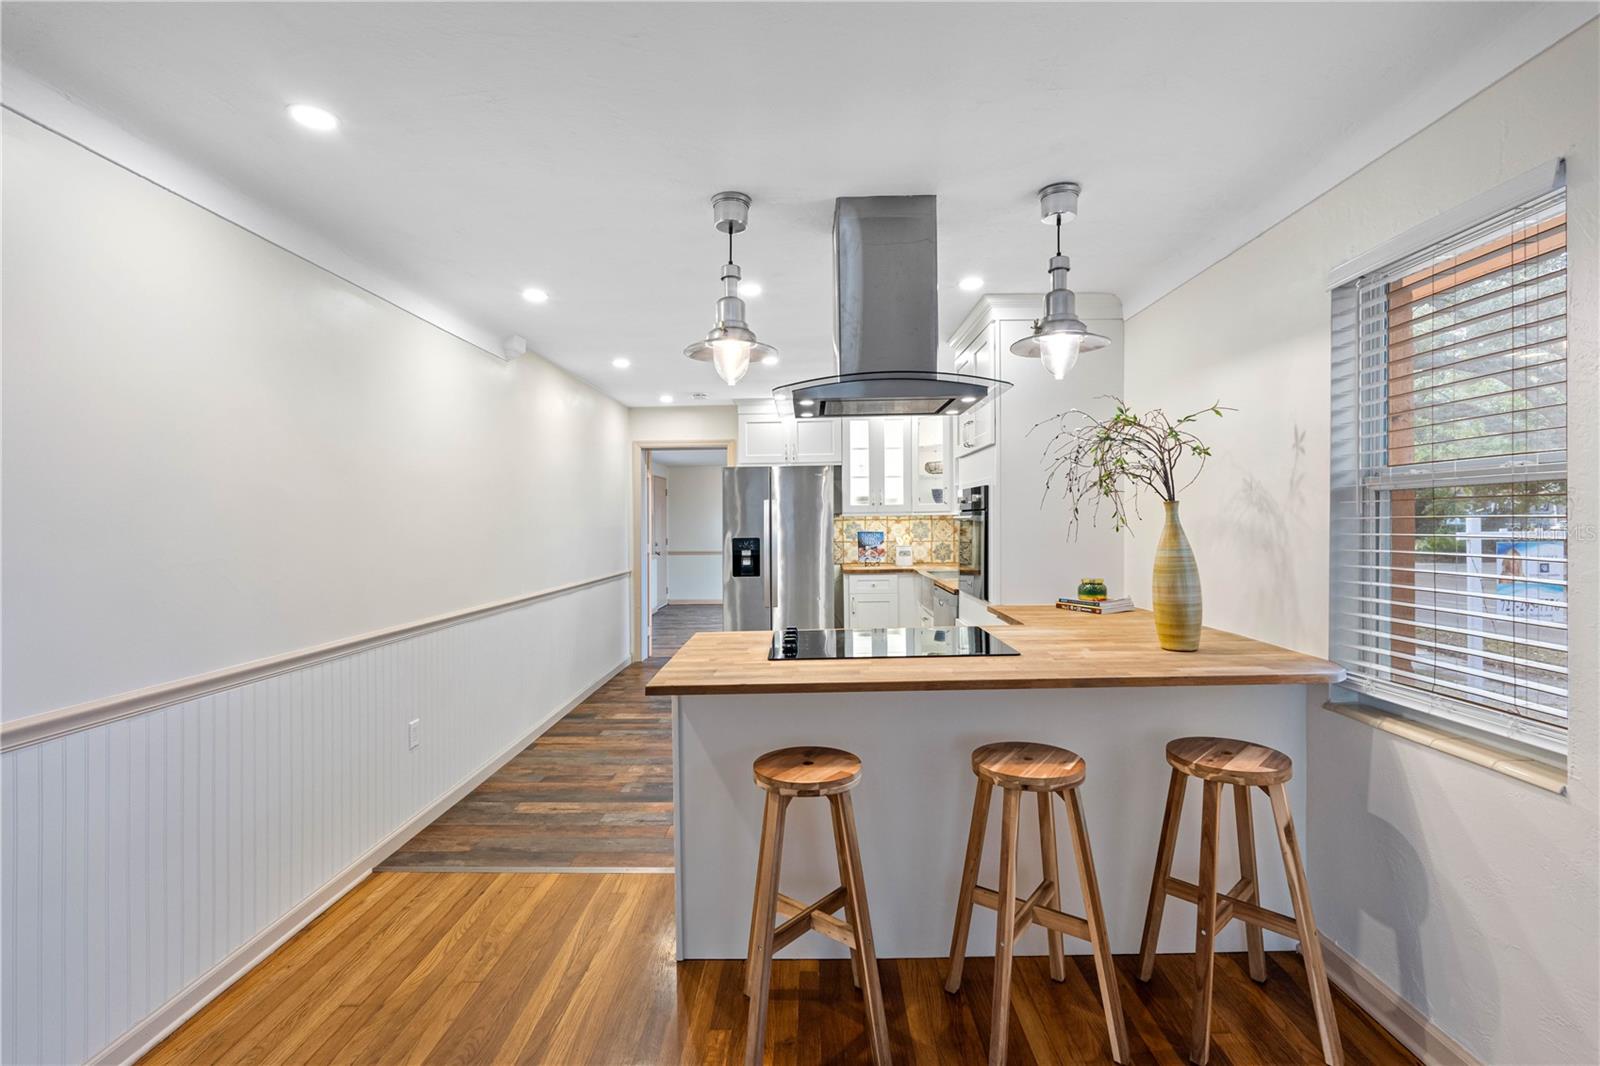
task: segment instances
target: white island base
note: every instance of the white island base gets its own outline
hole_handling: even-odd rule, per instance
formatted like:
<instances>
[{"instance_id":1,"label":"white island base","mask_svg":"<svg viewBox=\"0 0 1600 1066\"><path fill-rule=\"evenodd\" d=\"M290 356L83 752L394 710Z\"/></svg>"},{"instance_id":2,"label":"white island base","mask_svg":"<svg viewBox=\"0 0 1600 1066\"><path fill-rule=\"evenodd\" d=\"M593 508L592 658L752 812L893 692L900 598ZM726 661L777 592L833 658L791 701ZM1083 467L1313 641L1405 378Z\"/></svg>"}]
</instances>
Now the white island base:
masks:
<instances>
[{"instance_id":1,"label":"white island base","mask_svg":"<svg viewBox=\"0 0 1600 1066\"><path fill-rule=\"evenodd\" d=\"M1297 774L1286 786L1304 840L1304 756L1309 687L1302 684L692 695L673 696L678 959L743 958L746 954L764 795L752 780L752 763L761 753L789 745L842 747L862 758L863 775L853 794L873 929L879 957L934 957L947 955L976 781L969 762L972 749L995 740L1027 740L1067 747L1084 757L1088 771L1081 790L1113 952L1127 954L1138 950L1170 772L1163 749L1175 737L1197 735L1235 737L1277 748L1293 759ZM839 884L826 800L796 799L788 809L780 878L783 893L808 902ZM1268 804L1259 789L1253 793L1255 844L1264 905L1286 913L1291 911ZM1172 876L1194 881L1198 852L1200 785L1190 782ZM1024 798L1019 844L1018 893L1025 896L1039 880L1038 829L1032 798ZM1196 908L1174 899L1167 904L1159 947L1164 953L1193 951ZM1064 818L1058 806L1057 825L1063 884L1062 910L1083 914ZM1232 799L1224 796L1218 884L1231 885L1238 875ZM968 955L993 954L994 911L977 907L967 946ZM843 947L821 936L803 936L778 958L844 957ZM994 801L979 884L995 886L1001 803ZM1018 943L1017 954L1045 954L1044 932L1033 926ZM1243 927L1234 922L1218 940L1218 950L1244 950ZM1268 949L1289 947L1293 941L1267 933ZM1068 938L1067 951L1088 954L1089 944Z\"/></svg>"}]
</instances>

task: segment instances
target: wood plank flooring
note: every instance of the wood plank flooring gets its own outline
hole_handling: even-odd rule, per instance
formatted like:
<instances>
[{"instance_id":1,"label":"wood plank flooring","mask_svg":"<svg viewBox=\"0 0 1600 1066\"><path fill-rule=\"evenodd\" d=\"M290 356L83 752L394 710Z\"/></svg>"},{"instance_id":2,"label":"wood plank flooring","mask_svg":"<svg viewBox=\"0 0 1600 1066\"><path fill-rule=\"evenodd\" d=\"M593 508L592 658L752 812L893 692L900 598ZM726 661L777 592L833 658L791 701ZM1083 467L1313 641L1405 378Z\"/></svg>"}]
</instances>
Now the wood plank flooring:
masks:
<instances>
[{"instance_id":1,"label":"wood plank flooring","mask_svg":"<svg viewBox=\"0 0 1600 1066\"><path fill-rule=\"evenodd\" d=\"M739 961L673 962L673 876L648 874L379 874L370 878L152 1051L144 1062L163 1064L275 1063L318 1064L731 1064L741 1060L746 1008ZM1317 1033L1298 955L1272 952L1265 986L1249 981L1241 955L1219 955L1211 1062L1221 1066L1320 1062ZM886 960L881 970L897 1064L983 1063L989 1034L991 959L970 959L960 995L945 994L941 960ZM768 1061L793 1066L869 1062L860 996L852 987L847 962L778 962L768 1029ZM1050 982L1044 957L1018 959L1013 988L1010 1062L1019 1066L1110 1062L1090 957L1070 955L1066 983ZM1149 984L1135 980L1136 957L1117 958L1134 1063L1180 1064L1186 1060L1192 957L1165 954ZM1335 996L1349 1066L1417 1062L1343 995Z\"/></svg>"},{"instance_id":2,"label":"wood plank flooring","mask_svg":"<svg viewBox=\"0 0 1600 1066\"><path fill-rule=\"evenodd\" d=\"M644 683L694 632L721 629L721 606L683 605L660 608L654 619L656 659L630 665L457 804L405 844L381 866L381 870L540 870L566 868L670 868L673 864L670 698L645 696Z\"/></svg>"}]
</instances>

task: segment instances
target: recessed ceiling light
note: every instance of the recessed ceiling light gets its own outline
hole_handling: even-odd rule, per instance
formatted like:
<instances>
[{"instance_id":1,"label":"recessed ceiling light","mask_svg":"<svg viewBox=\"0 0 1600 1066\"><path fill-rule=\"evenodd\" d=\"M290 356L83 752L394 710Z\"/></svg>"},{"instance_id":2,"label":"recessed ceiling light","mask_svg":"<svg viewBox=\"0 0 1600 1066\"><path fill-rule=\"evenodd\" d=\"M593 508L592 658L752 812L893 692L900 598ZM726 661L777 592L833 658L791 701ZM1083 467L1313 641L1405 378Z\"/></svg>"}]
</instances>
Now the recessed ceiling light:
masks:
<instances>
[{"instance_id":1,"label":"recessed ceiling light","mask_svg":"<svg viewBox=\"0 0 1600 1066\"><path fill-rule=\"evenodd\" d=\"M770 367L778 365L779 360L777 355L770 354L762 358L761 365Z\"/></svg>"},{"instance_id":2,"label":"recessed ceiling light","mask_svg":"<svg viewBox=\"0 0 1600 1066\"><path fill-rule=\"evenodd\" d=\"M339 127L339 119L333 113L314 105L301 103L289 105L286 109L292 120L303 127L318 132L332 132Z\"/></svg>"},{"instance_id":3,"label":"recessed ceiling light","mask_svg":"<svg viewBox=\"0 0 1600 1066\"><path fill-rule=\"evenodd\" d=\"M626 357L617 357L612 359L611 364L614 368L621 369L626 369L631 365L631 361Z\"/></svg>"},{"instance_id":4,"label":"recessed ceiling light","mask_svg":"<svg viewBox=\"0 0 1600 1066\"><path fill-rule=\"evenodd\" d=\"M808 418L815 417L814 412L807 411L801 413L800 417L804 418Z\"/></svg>"},{"instance_id":5,"label":"recessed ceiling light","mask_svg":"<svg viewBox=\"0 0 1600 1066\"><path fill-rule=\"evenodd\" d=\"M674 399L671 394L663 394L658 397L658 401L663 404L672 404Z\"/></svg>"},{"instance_id":6,"label":"recessed ceiling light","mask_svg":"<svg viewBox=\"0 0 1600 1066\"><path fill-rule=\"evenodd\" d=\"M530 303L537 304L545 304L549 299L549 294L544 290L538 288L530 287L522 290L521 295L524 300Z\"/></svg>"},{"instance_id":7,"label":"recessed ceiling light","mask_svg":"<svg viewBox=\"0 0 1600 1066\"><path fill-rule=\"evenodd\" d=\"M800 406L805 407L810 407L814 405L815 401L811 399L802 399L798 401Z\"/></svg>"},{"instance_id":8,"label":"recessed ceiling light","mask_svg":"<svg viewBox=\"0 0 1600 1066\"><path fill-rule=\"evenodd\" d=\"M750 280L743 280L738 283L738 293L741 297L746 299L758 297L763 293L763 286L758 282Z\"/></svg>"},{"instance_id":9,"label":"recessed ceiling light","mask_svg":"<svg viewBox=\"0 0 1600 1066\"><path fill-rule=\"evenodd\" d=\"M969 404L976 402L978 398L977 396L969 396L971 395L963 397L962 402Z\"/></svg>"},{"instance_id":10,"label":"recessed ceiling light","mask_svg":"<svg viewBox=\"0 0 1600 1066\"><path fill-rule=\"evenodd\" d=\"M964 291L976 291L982 288L984 284L984 280L981 276L975 275L968 275L961 278L958 284L960 289Z\"/></svg>"}]
</instances>

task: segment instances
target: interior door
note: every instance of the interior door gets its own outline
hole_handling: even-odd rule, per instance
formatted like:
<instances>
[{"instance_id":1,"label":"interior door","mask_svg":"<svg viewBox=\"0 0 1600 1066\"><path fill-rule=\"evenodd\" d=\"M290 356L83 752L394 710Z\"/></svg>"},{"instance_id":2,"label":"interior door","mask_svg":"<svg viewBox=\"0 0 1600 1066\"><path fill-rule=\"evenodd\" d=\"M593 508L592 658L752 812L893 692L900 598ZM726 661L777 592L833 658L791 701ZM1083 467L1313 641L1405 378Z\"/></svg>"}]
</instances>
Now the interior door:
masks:
<instances>
[{"instance_id":1,"label":"interior door","mask_svg":"<svg viewBox=\"0 0 1600 1066\"><path fill-rule=\"evenodd\" d=\"M667 505L668 497L667 478L652 474L650 519L651 541L651 607L653 611L666 604L668 593L668 509Z\"/></svg>"}]
</instances>

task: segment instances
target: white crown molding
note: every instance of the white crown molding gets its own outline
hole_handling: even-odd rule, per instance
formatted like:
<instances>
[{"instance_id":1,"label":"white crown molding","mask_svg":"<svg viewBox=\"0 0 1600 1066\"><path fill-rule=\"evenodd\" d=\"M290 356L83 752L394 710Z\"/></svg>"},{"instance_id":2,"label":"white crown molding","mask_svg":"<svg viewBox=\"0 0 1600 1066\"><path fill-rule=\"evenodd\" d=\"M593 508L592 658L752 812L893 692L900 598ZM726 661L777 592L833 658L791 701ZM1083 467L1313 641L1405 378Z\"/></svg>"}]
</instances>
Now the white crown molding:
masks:
<instances>
[{"instance_id":1,"label":"white crown molding","mask_svg":"<svg viewBox=\"0 0 1600 1066\"><path fill-rule=\"evenodd\" d=\"M54 133L314 265L501 360L508 358L502 346L506 331L486 327L450 310L357 258L313 230L273 210L183 159L142 139L59 90L10 64L6 66L0 79L0 106Z\"/></svg>"},{"instance_id":2,"label":"white crown molding","mask_svg":"<svg viewBox=\"0 0 1600 1066\"><path fill-rule=\"evenodd\" d=\"M1525 14L1474 52L1464 52L1447 72L1381 115L1328 153L1313 171L1263 199L1234 225L1209 240L1180 250L1122 293L1125 316L1130 318L1209 269L1530 60L1596 18L1596 4L1586 2L1529 4Z\"/></svg>"}]
</instances>

